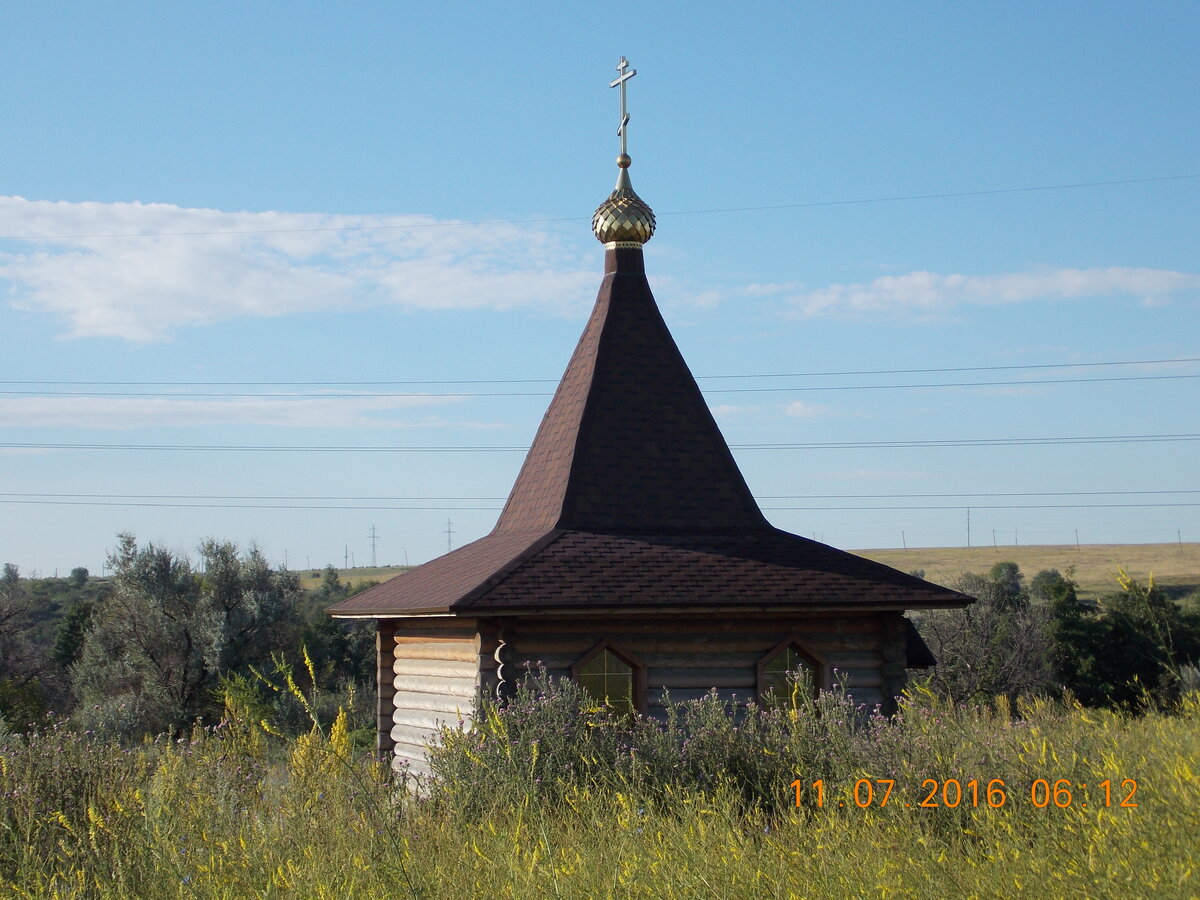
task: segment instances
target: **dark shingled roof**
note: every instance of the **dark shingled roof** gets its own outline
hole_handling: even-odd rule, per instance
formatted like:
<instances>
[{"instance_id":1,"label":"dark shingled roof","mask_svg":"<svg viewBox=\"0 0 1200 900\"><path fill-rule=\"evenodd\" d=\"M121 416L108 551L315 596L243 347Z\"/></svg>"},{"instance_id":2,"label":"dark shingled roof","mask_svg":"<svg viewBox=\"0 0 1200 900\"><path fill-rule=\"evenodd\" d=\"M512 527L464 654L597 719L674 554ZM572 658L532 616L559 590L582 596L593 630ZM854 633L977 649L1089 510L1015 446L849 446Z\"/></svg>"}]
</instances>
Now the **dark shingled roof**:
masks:
<instances>
[{"instance_id":1,"label":"dark shingled roof","mask_svg":"<svg viewBox=\"0 0 1200 900\"><path fill-rule=\"evenodd\" d=\"M497 524L496 531L557 528L612 533L728 532L768 527L654 301L645 274L641 249L608 250L605 277L592 313Z\"/></svg>"},{"instance_id":2,"label":"dark shingled roof","mask_svg":"<svg viewBox=\"0 0 1200 900\"><path fill-rule=\"evenodd\" d=\"M332 615L385 616L432 612L496 615L522 611L603 609L845 607L927 608L965 605L969 598L873 562L776 529L764 519L658 310L645 275L641 248L607 249L606 270L595 307L494 530L489 535L331 607Z\"/></svg>"}]
</instances>

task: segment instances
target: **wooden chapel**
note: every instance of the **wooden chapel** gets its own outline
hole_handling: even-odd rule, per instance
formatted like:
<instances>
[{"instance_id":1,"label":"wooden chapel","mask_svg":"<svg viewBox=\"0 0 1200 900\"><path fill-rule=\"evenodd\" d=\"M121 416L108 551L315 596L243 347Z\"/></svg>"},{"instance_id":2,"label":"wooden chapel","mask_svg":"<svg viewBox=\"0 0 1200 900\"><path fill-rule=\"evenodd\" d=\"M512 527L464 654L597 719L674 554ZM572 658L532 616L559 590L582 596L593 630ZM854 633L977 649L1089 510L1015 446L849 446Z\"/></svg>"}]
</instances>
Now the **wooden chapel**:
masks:
<instances>
[{"instance_id":1,"label":"wooden chapel","mask_svg":"<svg viewBox=\"0 0 1200 900\"><path fill-rule=\"evenodd\" d=\"M674 700L694 698L714 689L724 697L754 698L784 684L784 672L806 667L821 688L841 680L859 702L891 708L906 682L906 669L935 662L904 611L966 606L971 599L897 570L772 527L758 507L656 305L644 269L643 247L655 230L654 214L632 189L626 145L625 82L635 73L622 58L616 82L623 92L618 185L593 216L593 233L605 245L604 272L596 303L495 527L488 535L331 607L335 617L377 620L378 749L416 772L427 772L424 749L442 722L469 721L478 695L504 696L530 664L542 664L552 676L576 678L596 698L652 715L662 709L664 688Z\"/></svg>"}]
</instances>

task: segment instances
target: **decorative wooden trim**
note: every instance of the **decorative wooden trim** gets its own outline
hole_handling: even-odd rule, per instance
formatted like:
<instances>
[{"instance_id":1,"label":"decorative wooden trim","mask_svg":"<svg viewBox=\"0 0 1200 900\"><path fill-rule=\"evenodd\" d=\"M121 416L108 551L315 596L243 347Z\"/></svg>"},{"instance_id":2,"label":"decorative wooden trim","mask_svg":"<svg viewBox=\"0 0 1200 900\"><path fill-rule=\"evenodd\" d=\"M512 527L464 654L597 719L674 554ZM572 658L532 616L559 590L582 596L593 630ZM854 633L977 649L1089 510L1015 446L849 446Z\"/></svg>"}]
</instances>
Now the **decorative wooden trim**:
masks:
<instances>
[{"instance_id":1,"label":"decorative wooden trim","mask_svg":"<svg viewBox=\"0 0 1200 900\"><path fill-rule=\"evenodd\" d=\"M504 707L515 693L519 674L513 664L511 642L513 629L507 619L501 619L495 631L496 645L492 655L495 666L493 675L495 683L494 692L494 700Z\"/></svg>"},{"instance_id":2,"label":"decorative wooden trim","mask_svg":"<svg viewBox=\"0 0 1200 900\"><path fill-rule=\"evenodd\" d=\"M394 639L395 623L387 620L380 620L377 625L376 636L376 661L377 665L376 680L376 707L377 719L376 758L384 762L389 761L394 751L395 743L391 735L395 690L393 682L393 673L396 643Z\"/></svg>"},{"instance_id":3,"label":"decorative wooden trim","mask_svg":"<svg viewBox=\"0 0 1200 900\"><path fill-rule=\"evenodd\" d=\"M632 668L632 677L633 705L638 713L645 714L647 710L646 689L646 666L638 656L612 643L609 639L605 638L596 644L572 665L570 671L572 679L577 681L580 669L606 649Z\"/></svg>"},{"instance_id":4,"label":"decorative wooden trim","mask_svg":"<svg viewBox=\"0 0 1200 900\"><path fill-rule=\"evenodd\" d=\"M793 633L776 645L760 658L756 664L756 683L758 696L761 701L765 692L764 675L765 666L786 650L791 649L810 663L815 671L814 686L815 690L828 690L832 685L831 670L826 658L812 648L809 644Z\"/></svg>"}]
</instances>

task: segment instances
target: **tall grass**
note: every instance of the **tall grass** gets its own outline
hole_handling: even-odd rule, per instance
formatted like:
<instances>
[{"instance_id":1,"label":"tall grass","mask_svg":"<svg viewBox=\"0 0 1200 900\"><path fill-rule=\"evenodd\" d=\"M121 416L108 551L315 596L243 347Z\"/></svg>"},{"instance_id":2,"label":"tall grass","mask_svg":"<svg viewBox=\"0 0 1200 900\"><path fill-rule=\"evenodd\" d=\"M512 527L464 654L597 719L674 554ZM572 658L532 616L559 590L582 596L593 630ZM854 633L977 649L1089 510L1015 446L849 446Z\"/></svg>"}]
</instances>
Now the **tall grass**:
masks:
<instances>
[{"instance_id":1,"label":"tall grass","mask_svg":"<svg viewBox=\"0 0 1200 900\"><path fill-rule=\"evenodd\" d=\"M1200 892L1194 853L1200 834L1200 775L1197 771L1200 702L1192 695L1176 711L1135 717L1041 701L1008 708L956 708L918 694L894 720L874 718L833 694L786 709L729 716L716 700L680 705L662 725L623 719L585 704L570 688L536 687L504 710L489 709L477 730L452 737L433 761L445 780L416 791L401 789L380 765L352 753L343 719L291 742L272 736L242 716L179 741L149 740L134 747L54 728L33 735L0 737L0 895L23 897L735 897L946 896L1191 897ZM1004 807L920 808L922 779L1005 780L1010 794ZM1098 790L1077 791L1070 808L1034 807L1028 787L1036 778L1093 784L1137 778L1136 808L1103 807ZM856 807L851 790L858 778L896 781L888 806ZM794 779L808 784L824 779L826 805L794 807Z\"/></svg>"}]
</instances>

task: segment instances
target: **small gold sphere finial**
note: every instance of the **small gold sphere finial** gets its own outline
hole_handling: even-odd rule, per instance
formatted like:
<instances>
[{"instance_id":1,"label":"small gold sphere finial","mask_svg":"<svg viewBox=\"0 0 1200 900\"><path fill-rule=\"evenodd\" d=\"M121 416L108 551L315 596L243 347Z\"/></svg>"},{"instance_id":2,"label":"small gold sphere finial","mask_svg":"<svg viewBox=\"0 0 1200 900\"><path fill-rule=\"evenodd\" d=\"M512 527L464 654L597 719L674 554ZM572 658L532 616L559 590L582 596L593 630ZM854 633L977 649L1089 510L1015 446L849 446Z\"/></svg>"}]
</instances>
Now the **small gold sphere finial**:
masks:
<instances>
[{"instance_id":1,"label":"small gold sphere finial","mask_svg":"<svg viewBox=\"0 0 1200 900\"><path fill-rule=\"evenodd\" d=\"M626 169L630 167L631 163L631 157L625 153L621 153L616 159L616 163L619 168Z\"/></svg>"}]
</instances>

